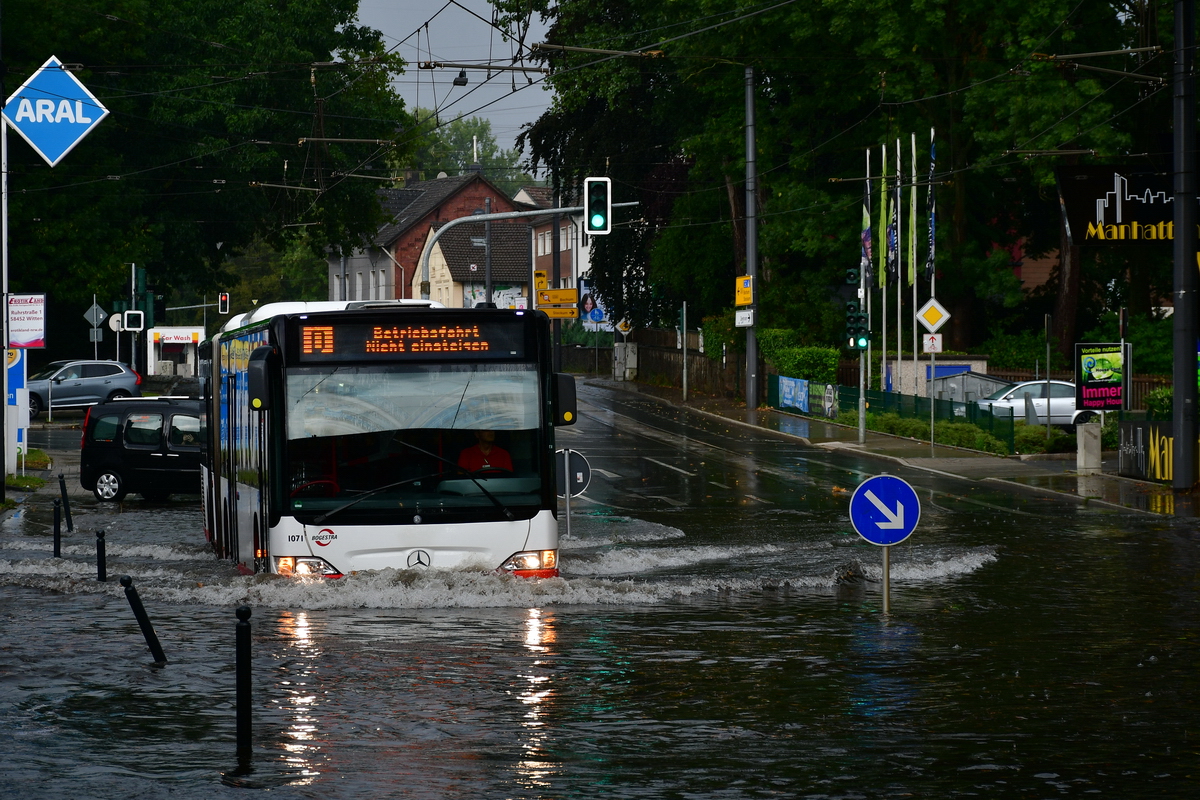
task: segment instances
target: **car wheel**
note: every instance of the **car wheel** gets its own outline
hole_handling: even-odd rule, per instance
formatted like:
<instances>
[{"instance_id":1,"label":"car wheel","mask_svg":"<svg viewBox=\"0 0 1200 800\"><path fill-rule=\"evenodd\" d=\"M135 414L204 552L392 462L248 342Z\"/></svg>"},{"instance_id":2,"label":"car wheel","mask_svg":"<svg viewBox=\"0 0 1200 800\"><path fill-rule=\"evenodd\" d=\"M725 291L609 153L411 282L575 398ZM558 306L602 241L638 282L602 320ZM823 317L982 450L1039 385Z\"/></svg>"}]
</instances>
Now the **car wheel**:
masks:
<instances>
[{"instance_id":1,"label":"car wheel","mask_svg":"<svg viewBox=\"0 0 1200 800\"><path fill-rule=\"evenodd\" d=\"M112 392L108 397L109 402L110 401L130 397L130 393L124 390L119 389Z\"/></svg>"},{"instance_id":2,"label":"car wheel","mask_svg":"<svg viewBox=\"0 0 1200 800\"><path fill-rule=\"evenodd\" d=\"M35 394L30 393L29 398L29 416L31 420L36 419L41 412L43 408L42 402L39 397Z\"/></svg>"},{"instance_id":3,"label":"car wheel","mask_svg":"<svg viewBox=\"0 0 1200 800\"><path fill-rule=\"evenodd\" d=\"M1081 413L1075 417L1072 428L1079 425L1093 422L1099 419L1099 415L1094 412L1086 411Z\"/></svg>"},{"instance_id":4,"label":"car wheel","mask_svg":"<svg viewBox=\"0 0 1200 800\"><path fill-rule=\"evenodd\" d=\"M98 475L93 492L98 500L117 502L123 500L127 492L123 480L119 474L110 470L104 470Z\"/></svg>"}]
</instances>

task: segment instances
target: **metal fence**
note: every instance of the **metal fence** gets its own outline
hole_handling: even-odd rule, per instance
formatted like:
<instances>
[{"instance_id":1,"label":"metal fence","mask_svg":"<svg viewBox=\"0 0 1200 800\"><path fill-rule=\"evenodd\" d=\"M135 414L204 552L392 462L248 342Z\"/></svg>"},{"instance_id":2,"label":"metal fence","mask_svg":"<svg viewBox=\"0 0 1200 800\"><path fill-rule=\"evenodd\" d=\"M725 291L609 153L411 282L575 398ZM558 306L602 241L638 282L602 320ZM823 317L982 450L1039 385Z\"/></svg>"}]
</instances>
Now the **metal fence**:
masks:
<instances>
[{"instance_id":1,"label":"metal fence","mask_svg":"<svg viewBox=\"0 0 1200 800\"><path fill-rule=\"evenodd\" d=\"M893 413L900 417L928 422L931 415L931 402L934 422L970 423L1004 443L1010 453L1015 452L1015 431L1017 421L1021 418L1008 408L984 409L975 401L962 402L872 390L866 390L867 414ZM771 374L768 381L767 403L772 407L785 410L793 409L808 413L821 414L821 403L815 398L810 406L808 383ZM836 386L837 409L841 412L857 413L859 396L858 386ZM803 384L802 392L786 391L781 388L781 380ZM824 384L815 385L817 393L813 397L824 396L826 389Z\"/></svg>"}]
</instances>

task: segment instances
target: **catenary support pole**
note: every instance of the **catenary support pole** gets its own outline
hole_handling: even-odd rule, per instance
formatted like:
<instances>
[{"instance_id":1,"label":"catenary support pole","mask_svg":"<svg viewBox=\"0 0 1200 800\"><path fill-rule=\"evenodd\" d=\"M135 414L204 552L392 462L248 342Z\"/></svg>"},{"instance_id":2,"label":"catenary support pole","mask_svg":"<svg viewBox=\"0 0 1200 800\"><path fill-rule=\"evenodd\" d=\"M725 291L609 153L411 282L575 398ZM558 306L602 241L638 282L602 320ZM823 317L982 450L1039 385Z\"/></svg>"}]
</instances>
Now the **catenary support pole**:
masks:
<instances>
[{"instance_id":1,"label":"catenary support pole","mask_svg":"<svg viewBox=\"0 0 1200 800\"><path fill-rule=\"evenodd\" d=\"M757 185L754 80L754 68L748 65L745 69L745 115L746 191L745 197L746 275L751 278L752 296L751 311L753 324L746 328L746 399L747 409L753 410L759 405L757 372L758 356L756 333L758 305L757 300L761 293L757 278Z\"/></svg>"},{"instance_id":2,"label":"catenary support pole","mask_svg":"<svg viewBox=\"0 0 1200 800\"><path fill-rule=\"evenodd\" d=\"M1173 138L1174 160L1174 236L1173 393L1173 465L1172 488L1177 491L1190 491L1197 481L1197 304L1196 233L1196 202L1195 149L1196 145L1195 94L1195 0L1176 0L1174 6L1175 16L1174 123Z\"/></svg>"}]
</instances>

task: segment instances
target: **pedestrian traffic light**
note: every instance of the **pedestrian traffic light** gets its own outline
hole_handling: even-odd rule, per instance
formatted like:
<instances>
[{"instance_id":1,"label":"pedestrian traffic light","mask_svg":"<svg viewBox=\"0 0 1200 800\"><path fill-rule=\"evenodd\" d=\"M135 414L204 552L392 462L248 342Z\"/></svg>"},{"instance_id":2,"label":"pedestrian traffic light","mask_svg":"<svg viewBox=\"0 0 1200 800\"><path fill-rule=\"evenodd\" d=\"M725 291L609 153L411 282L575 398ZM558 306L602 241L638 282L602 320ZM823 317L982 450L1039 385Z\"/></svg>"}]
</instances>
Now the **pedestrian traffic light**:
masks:
<instances>
[{"instance_id":1,"label":"pedestrian traffic light","mask_svg":"<svg viewBox=\"0 0 1200 800\"><path fill-rule=\"evenodd\" d=\"M591 235L601 235L611 233L612 228L611 209L611 179L607 177L587 177L584 182L584 206L585 232Z\"/></svg>"},{"instance_id":2,"label":"pedestrian traffic light","mask_svg":"<svg viewBox=\"0 0 1200 800\"><path fill-rule=\"evenodd\" d=\"M857 285L860 283L860 271L858 267L846 268L846 278L845 280L846 284Z\"/></svg>"},{"instance_id":3,"label":"pedestrian traffic light","mask_svg":"<svg viewBox=\"0 0 1200 800\"><path fill-rule=\"evenodd\" d=\"M223 315L229 313L229 293L223 292L218 295L218 313Z\"/></svg>"}]
</instances>

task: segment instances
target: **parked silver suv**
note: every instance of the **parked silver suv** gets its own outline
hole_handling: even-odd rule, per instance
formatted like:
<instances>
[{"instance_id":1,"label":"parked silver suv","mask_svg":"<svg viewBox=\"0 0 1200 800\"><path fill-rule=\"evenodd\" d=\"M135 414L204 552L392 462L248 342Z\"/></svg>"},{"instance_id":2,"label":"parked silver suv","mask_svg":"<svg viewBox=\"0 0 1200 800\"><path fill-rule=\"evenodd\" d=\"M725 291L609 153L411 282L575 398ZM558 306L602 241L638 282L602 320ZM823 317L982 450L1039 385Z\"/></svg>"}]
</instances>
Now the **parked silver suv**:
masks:
<instances>
[{"instance_id":1,"label":"parked silver suv","mask_svg":"<svg viewBox=\"0 0 1200 800\"><path fill-rule=\"evenodd\" d=\"M48 407L54 410L81 408L114 399L141 395L140 386L142 379L139 374L124 364L113 361L91 360L66 360L52 362L26 379L30 395L30 418L35 418Z\"/></svg>"}]
</instances>

